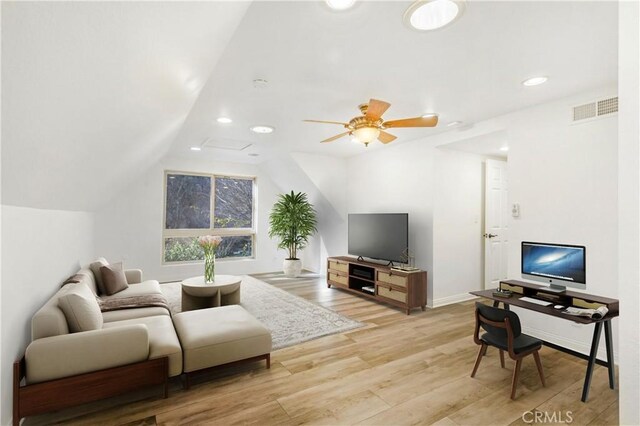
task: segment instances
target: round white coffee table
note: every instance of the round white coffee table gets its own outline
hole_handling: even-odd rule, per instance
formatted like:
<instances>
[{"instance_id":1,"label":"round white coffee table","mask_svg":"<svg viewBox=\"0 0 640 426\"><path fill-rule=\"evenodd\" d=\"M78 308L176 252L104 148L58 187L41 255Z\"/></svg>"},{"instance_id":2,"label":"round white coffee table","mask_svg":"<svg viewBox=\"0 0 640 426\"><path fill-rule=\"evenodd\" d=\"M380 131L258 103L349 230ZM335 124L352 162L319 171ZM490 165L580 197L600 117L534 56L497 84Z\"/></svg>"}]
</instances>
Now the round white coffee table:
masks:
<instances>
[{"instance_id":1,"label":"round white coffee table","mask_svg":"<svg viewBox=\"0 0 640 426\"><path fill-rule=\"evenodd\" d=\"M216 275L213 283L205 283L203 276L194 277L183 280L182 285L182 311L186 311L235 304L240 304L240 293L241 277L229 275Z\"/></svg>"}]
</instances>

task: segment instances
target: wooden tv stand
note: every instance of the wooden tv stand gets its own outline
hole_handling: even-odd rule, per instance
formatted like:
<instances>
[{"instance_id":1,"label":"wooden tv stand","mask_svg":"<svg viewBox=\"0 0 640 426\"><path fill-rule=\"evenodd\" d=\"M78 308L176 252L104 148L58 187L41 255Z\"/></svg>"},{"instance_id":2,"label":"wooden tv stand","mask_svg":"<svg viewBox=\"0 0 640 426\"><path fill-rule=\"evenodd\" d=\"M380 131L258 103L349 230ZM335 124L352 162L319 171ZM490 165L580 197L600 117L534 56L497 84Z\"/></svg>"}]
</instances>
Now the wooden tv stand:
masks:
<instances>
[{"instance_id":1,"label":"wooden tv stand","mask_svg":"<svg viewBox=\"0 0 640 426\"><path fill-rule=\"evenodd\" d=\"M329 288L333 287L363 296L381 302L387 303L404 309L408 316L411 309L420 307L424 312L427 301L427 272L419 270L410 272L395 270L388 266L366 261L360 261L352 257L341 256L327 258L327 283ZM374 287L374 293L369 293L362 290L362 287Z\"/></svg>"}]
</instances>

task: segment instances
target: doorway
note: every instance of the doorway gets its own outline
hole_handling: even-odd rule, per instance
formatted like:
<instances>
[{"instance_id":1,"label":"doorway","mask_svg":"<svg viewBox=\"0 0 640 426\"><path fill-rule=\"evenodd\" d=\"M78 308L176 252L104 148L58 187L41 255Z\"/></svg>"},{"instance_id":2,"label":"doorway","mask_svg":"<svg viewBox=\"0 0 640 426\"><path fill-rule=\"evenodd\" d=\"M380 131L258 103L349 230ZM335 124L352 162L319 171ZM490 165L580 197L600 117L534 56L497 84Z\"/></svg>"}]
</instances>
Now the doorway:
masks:
<instances>
[{"instance_id":1,"label":"doorway","mask_svg":"<svg viewBox=\"0 0 640 426\"><path fill-rule=\"evenodd\" d=\"M487 159L485 165L485 187L484 202L485 206L484 247L484 289L497 288L500 280L507 279L508 245L509 247L508 223L509 217L507 163L506 161Z\"/></svg>"}]
</instances>

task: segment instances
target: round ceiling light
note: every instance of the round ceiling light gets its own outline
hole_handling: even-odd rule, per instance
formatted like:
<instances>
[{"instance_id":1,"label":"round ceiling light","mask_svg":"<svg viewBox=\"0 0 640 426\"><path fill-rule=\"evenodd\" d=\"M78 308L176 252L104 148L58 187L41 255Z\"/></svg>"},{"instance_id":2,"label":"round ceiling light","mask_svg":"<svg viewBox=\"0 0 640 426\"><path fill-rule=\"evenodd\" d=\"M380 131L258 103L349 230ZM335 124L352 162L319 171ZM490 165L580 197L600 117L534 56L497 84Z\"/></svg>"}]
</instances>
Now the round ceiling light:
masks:
<instances>
[{"instance_id":1,"label":"round ceiling light","mask_svg":"<svg viewBox=\"0 0 640 426\"><path fill-rule=\"evenodd\" d=\"M345 10L350 8L355 4L355 0L325 0L327 4L331 9L336 10Z\"/></svg>"},{"instance_id":2,"label":"round ceiling light","mask_svg":"<svg viewBox=\"0 0 640 426\"><path fill-rule=\"evenodd\" d=\"M262 134L267 134L271 133L275 130L274 127L265 125L256 125L251 127L249 129L255 133Z\"/></svg>"},{"instance_id":3,"label":"round ceiling light","mask_svg":"<svg viewBox=\"0 0 640 426\"><path fill-rule=\"evenodd\" d=\"M409 7L404 15L404 22L414 29L421 31L430 31L442 28L450 24L460 17L464 11L465 5L464 0L418 0Z\"/></svg>"},{"instance_id":4,"label":"round ceiling light","mask_svg":"<svg viewBox=\"0 0 640 426\"><path fill-rule=\"evenodd\" d=\"M548 79L548 77L544 76L539 76L535 77L532 77L527 79L522 82L523 85L528 87L532 86L536 86L545 83Z\"/></svg>"},{"instance_id":5,"label":"round ceiling light","mask_svg":"<svg viewBox=\"0 0 640 426\"><path fill-rule=\"evenodd\" d=\"M223 124L228 124L232 123L233 120L231 118L225 117L219 117L218 119L217 117L217 122Z\"/></svg>"}]
</instances>

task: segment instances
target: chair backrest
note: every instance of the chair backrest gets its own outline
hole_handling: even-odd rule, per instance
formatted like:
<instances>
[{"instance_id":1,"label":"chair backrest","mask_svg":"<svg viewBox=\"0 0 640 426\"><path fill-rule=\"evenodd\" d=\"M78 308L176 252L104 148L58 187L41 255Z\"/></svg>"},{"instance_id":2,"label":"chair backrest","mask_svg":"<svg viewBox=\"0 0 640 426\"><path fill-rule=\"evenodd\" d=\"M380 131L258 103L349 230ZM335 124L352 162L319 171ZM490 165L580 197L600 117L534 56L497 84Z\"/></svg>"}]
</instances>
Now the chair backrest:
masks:
<instances>
[{"instance_id":1,"label":"chair backrest","mask_svg":"<svg viewBox=\"0 0 640 426\"><path fill-rule=\"evenodd\" d=\"M478 330L480 326L491 335L507 339L511 333L511 338L516 338L521 335L521 326L519 318L514 312L476 302L476 318L478 323L475 330ZM507 331L507 327L510 327L510 333Z\"/></svg>"}]
</instances>

